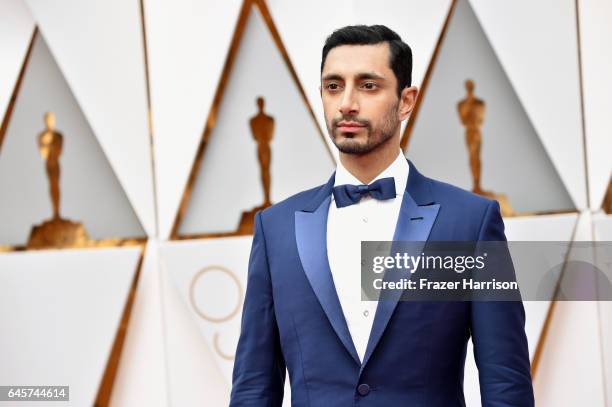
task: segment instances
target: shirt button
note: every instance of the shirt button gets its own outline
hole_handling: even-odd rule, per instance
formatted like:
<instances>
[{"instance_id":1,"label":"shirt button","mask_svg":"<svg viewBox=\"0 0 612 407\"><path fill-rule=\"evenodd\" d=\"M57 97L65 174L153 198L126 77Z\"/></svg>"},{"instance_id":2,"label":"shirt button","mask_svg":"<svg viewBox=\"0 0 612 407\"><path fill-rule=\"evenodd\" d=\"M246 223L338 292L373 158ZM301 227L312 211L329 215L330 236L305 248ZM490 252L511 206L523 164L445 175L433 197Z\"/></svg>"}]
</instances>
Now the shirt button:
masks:
<instances>
[{"instance_id":1,"label":"shirt button","mask_svg":"<svg viewBox=\"0 0 612 407\"><path fill-rule=\"evenodd\" d=\"M367 317L369 316L369 312L368 310L364 310L363 314L366 318Z\"/></svg>"},{"instance_id":2,"label":"shirt button","mask_svg":"<svg viewBox=\"0 0 612 407\"><path fill-rule=\"evenodd\" d=\"M364 383L365 384L360 384L357 389L358 393L362 396L366 396L368 395L370 391L370 387L369 385Z\"/></svg>"},{"instance_id":3,"label":"shirt button","mask_svg":"<svg viewBox=\"0 0 612 407\"><path fill-rule=\"evenodd\" d=\"M364 223L367 223L368 222L368 218L367 217L363 217L362 219Z\"/></svg>"}]
</instances>

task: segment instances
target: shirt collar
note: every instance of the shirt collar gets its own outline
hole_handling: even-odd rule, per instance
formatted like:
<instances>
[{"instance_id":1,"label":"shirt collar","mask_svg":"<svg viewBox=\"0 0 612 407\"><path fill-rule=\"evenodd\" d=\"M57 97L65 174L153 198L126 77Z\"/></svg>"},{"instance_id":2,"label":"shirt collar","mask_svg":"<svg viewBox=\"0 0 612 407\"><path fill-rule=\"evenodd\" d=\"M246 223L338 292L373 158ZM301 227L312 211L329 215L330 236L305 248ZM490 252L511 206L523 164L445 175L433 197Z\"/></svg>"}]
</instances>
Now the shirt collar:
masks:
<instances>
[{"instance_id":1,"label":"shirt collar","mask_svg":"<svg viewBox=\"0 0 612 407\"><path fill-rule=\"evenodd\" d=\"M409 170L409 165L401 149L400 151L399 149L397 158L384 170L369 183L371 183L379 179L389 177L393 177L395 182L396 195L402 196L406 188ZM334 187L335 186L346 184L359 185L363 183L360 181L344 167L340 160L338 160L335 177Z\"/></svg>"}]
</instances>

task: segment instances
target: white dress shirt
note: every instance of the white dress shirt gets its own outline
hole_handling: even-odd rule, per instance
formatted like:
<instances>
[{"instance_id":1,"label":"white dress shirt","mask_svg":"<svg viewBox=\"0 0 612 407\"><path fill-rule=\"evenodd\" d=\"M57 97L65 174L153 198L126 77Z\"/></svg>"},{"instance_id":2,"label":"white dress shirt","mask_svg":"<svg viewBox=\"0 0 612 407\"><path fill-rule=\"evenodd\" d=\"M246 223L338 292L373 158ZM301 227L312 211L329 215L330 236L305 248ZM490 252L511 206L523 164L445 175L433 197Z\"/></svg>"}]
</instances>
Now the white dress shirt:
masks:
<instances>
[{"instance_id":1,"label":"white dress shirt","mask_svg":"<svg viewBox=\"0 0 612 407\"><path fill-rule=\"evenodd\" d=\"M409 167L401 149L395 161L375 178L372 182L381 178L394 177L396 193L396 198L380 201L368 196L361 199L358 203L337 209L333 195L329 208L327 226L327 247L328 259L337 294L354 344L361 361L363 360L377 306L377 301L361 301L361 241L392 241L408 177ZM334 186L345 184L359 185L363 183L350 173L339 160L337 166Z\"/></svg>"}]
</instances>

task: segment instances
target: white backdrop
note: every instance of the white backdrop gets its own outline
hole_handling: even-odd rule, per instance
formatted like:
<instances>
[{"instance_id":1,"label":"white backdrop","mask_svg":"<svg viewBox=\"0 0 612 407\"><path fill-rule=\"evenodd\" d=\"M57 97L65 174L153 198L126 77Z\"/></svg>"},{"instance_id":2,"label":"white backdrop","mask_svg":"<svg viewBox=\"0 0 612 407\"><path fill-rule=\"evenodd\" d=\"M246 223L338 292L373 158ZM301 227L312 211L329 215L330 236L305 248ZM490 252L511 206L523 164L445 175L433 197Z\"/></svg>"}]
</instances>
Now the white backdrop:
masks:
<instances>
[{"instance_id":1,"label":"white backdrop","mask_svg":"<svg viewBox=\"0 0 612 407\"><path fill-rule=\"evenodd\" d=\"M380 1L373 10L370 2L358 0L296 2L272 0L265 2L309 103L304 102L257 9L253 9L221 99L213 102L242 5L240 0L128 0L4 0L0 6L0 113L7 130L0 138L0 245L22 245L31 226L51 213L44 170L34 139L43 128L42 111L53 110L58 114L57 129L65 135L66 149L62 158L62 206L65 216L84 223L94 238L146 236L148 241L140 272L140 281L110 400L112 406L226 405L230 390L231 355L238 333L238 313L222 325L202 320L190 305L188 283L201 268L219 263L234 271L240 282L245 276L251 237L168 241L211 108L218 107L217 119L180 228L181 234L234 229L240 212L262 202L255 148L247 122L256 112L255 95L266 97L266 113L276 118L272 161L273 201L325 182L334 168L325 131L318 87L321 44L334 28L353 23L383 23L397 31L414 49L414 83L420 87L431 64L432 71L408 148L408 156L427 175L470 188L464 135L456 114L456 102L464 96L463 80L474 75L477 95L488 103L483 136L483 187L507 194L518 211L548 211L574 208L573 213L505 218L508 240L612 240L612 217L600 209L612 173L611 56L609 46L612 6L604 0L517 0L458 0L436 60L431 61L452 1ZM0 384L9 384L14 379L32 384L69 383L79 405L90 405L96 396L139 254L140 248L0 253L0 283L3 323L11 328L0 352L0 365L10 367ZM540 338L550 303L525 303L531 357L539 343L542 349L534 382L538 406L612 406L612 311L607 303L557 303L545 339ZM50 318L69 315L46 341L63 344L43 367L22 362L27 352L42 352L40 332L25 322L42 313ZM236 302L234 287L225 280L201 280L197 290L200 305L223 315ZM478 405L477 372L469 356L464 389L470 405ZM40 30L27 66L24 59L35 25ZM22 66L25 73L14 104L10 102ZM240 196L227 186L240 185Z\"/></svg>"}]
</instances>

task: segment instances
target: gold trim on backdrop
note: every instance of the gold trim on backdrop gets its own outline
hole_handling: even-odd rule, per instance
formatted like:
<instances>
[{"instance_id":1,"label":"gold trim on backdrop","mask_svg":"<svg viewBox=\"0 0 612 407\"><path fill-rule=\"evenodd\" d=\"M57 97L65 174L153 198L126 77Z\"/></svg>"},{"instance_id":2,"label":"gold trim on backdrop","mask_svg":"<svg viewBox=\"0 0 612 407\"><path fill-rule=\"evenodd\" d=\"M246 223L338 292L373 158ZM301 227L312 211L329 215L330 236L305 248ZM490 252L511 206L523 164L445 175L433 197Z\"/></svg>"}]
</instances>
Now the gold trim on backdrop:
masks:
<instances>
[{"instance_id":1,"label":"gold trim on backdrop","mask_svg":"<svg viewBox=\"0 0 612 407\"><path fill-rule=\"evenodd\" d=\"M58 250L83 249L100 248L123 247L130 247L142 245L147 242L147 238L110 238L94 240L89 240L85 243L77 247L59 248L48 247L44 248L37 248L35 249L29 248L25 245L0 245L0 253L27 251L37 250L35 251L46 250Z\"/></svg>"},{"instance_id":2,"label":"gold trim on backdrop","mask_svg":"<svg viewBox=\"0 0 612 407\"><path fill-rule=\"evenodd\" d=\"M13 112L15 103L20 89L26 68L27 68L32 51L34 42L38 33L38 27L35 25L20 71L8 104L1 124L0 125L0 153L1 151L3 142L5 134L7 130L9 122Z\"/></svg>"},{"instance_id":3,"label":"gold trim on backdrop","mask_svg":"<svg viewBox=\"0 0 612 407\"><path fill-rule=\"evenodd\" d=\"M147 241L141 247L141 252L130 288L111 350L98 390L94 405L96 407L108 407L111 397L115 379L117 374L120 361L134 303L144 257L146 251Z\"/></svg>"},{"instance_id":4,"label":"gold trim on backdrop","mask_svg":"<svg viewBox=\"0 0 612 407\"><path fill-rule=\"evenodd\" d=\"M293 80L298 89L331 160L336 163L322 132L313 110L309 102L278 31L264 0L244 0L241 9L222 72L206 122L205 128L196 153L195 157L170 234L170 240L175 240L216 237L251 235L252 232L247 233L239 231L215 233L204 233L187 236L180 236L178 232L187 209L193 188L201 167L206 146L211 133L215 126L218 112L240 45L245 27L251 12L252 7L257 7L273 39L278 50L282 56Z\"/></svg>"},{"instance_id":5,"label":"gold trim on backdrop","mask_svg":"<svg viewBox=\"0 0 612 407\"><path fill-rule=\"evenodd\" d=\"M582 65L582 55L581 44L579 10L578 0L575 0L575 12L576 32L577 50L579 87L580 97L581 133L582 131L583 151L583 159L586 195L586 207L590 209L590 193L589 176L587 160L586 124L585 123L584 92Z\"/></svg>"},{"instance_id":6,"label":"gold trim on backdrop","mask_svg":"<svg viewBox=\"0 0 612 407\"><path fill-rule=\"evenodd\" d=\"M611 178L606 192L601 207L605 213L609 215L612 214L612 178Z\"/></svg>"},{"instance_id":7,"label":"gold trim on backdrop","mask_svg":"<svg viewBox=\"0 0 612 407\"><path fill-rule=\"evenodd\" d=\"M171 240L175 240L179 241L182 240L198 240L229 237L247 236L251 234L247 234L241 235L234 231L230 231L228 232L202 233L189 234L183 235L178 235L171 238Z\"/></svg>"},{"instance_id":8,"label":"gold trim on backdrop","mask_svg":"<svg viewBox=\"0 0 612 407\"><path fill-rule=\"evenodd\" d=\"M448 29L449 24L452 17L458 1L456 0L452 0L444 23L433 52L431 59L420 87L415 105L411 113L401 139L400 143L400 147L406 154L410 138L425 94L437 60L440 50Z\"/></svg>"},{"instance_id":9,"label":"gold trim on backdrop","mask_svg":"<svg viewBox=\"0 0 612 407\"><path fill-rule=\"evenodd\" d=\"M586 134L585 109L584 104L584 85L582 63L582 55L580 25L580 16L578 0L574 1L575 10L576 32L579 83L580 97L581 123L583 146L583 159L585 183L586 203L587 208L590 210L591 206L588 161ZM602 328L601 307L597 304L599 339L599 351L602 356L606 354L603 343L604 339ZM601 362L600 369L602 383L607 383L605 363ZM608 198L610 198L610 190L608 190L601 207L605 210L604 205L607 205L609 210L611 204ZM608 400L610 396L607 391L607 386L603 385L603 399L605 405L608 405ZM595 241L595 230L591 223L591 240ZM609 187L612 187L612 178Z\"/></svg>"},{"instance_id":10,"label":"gold trim on backdrop","mask_svg":"<svg viewBox=\"0 0 612 407\"><path fill-rule=\"evenodd\" d=\"M574 214L578 214L579 212L577 209L569 208L567 209L563 209L543 211L527 211L515 212L511 217L518 217L539 216L554 215L569 214L573 213Z\"/></svg>"},{"instance_id":11,"label":"gold trim on backdrop","mask_svg":"<svg viewBox=\"0 0 612 407\"><path fill-rule=\"evenodd\" d=\"M149 132L149 143L152 175L153 191L153 199L155 223L155 236L159 238L159 223L158 214L157 191L157 182L155 160L154 136L152 112L149 62L148 53L148 47L146 31L146 25L144 5L144 0L139 0L142 35L142 40L145 76L147 107L147 124Z\"/></svg>"}]
</instances>

